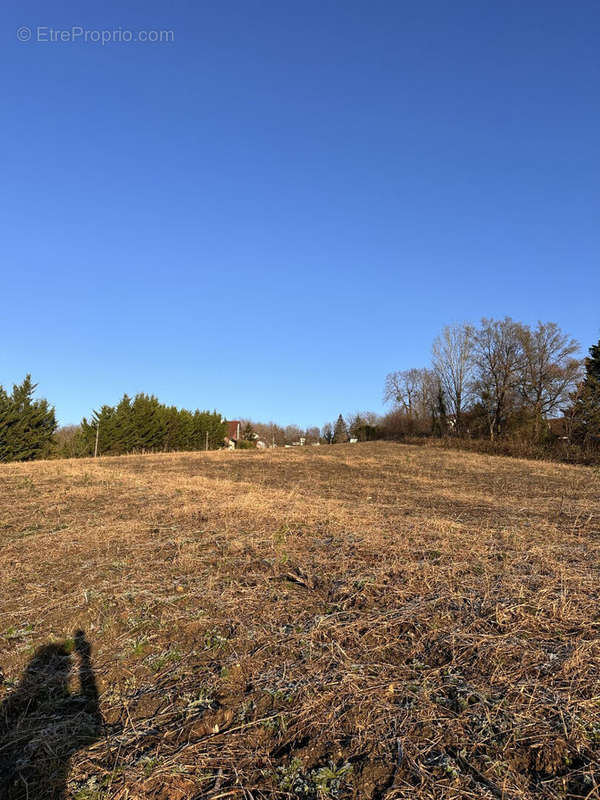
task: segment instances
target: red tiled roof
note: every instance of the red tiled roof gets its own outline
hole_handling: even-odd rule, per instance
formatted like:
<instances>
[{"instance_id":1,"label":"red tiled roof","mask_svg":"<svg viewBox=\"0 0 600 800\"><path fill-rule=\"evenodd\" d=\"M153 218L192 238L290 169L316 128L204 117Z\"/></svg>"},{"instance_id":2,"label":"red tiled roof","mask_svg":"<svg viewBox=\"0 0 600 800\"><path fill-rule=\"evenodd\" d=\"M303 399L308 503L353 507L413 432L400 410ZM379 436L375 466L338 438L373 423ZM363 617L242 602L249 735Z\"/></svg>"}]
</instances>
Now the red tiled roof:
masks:
<instances>
[{"instance_id":1,"label":"red tiled roof","mask_svg":"<svg viewBox=\"0 0 600 800\"><path fill-rule=\"evenodd\" d=\"M238 436L238 429L241 436L241 423L236 420L232 421L226 421L227 430L226 431L226 436L231 439L237 440Z\"/></svg>"}]
</instances>

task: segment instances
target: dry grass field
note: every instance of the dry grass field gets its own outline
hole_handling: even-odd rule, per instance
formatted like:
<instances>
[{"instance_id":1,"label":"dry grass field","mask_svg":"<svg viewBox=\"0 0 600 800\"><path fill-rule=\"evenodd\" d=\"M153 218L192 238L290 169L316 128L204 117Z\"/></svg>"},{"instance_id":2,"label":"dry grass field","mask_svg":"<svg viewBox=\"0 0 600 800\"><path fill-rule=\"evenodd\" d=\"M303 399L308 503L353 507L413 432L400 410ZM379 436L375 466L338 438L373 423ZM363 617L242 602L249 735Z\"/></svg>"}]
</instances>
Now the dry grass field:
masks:
<instances>
[{"instance_id":1,"label":"dry grass field","mask_svg":"<svg viewBox=\"0 0 600 800\"><path fill-rule=\"evenodd\" d=\"M154 455L0 465L0 797L9 798L147 799L292 797L297 798L599 798L600 786L600 475L594 469L391 444L378 443L288 450Z\"/></svg>"}]
</instances>

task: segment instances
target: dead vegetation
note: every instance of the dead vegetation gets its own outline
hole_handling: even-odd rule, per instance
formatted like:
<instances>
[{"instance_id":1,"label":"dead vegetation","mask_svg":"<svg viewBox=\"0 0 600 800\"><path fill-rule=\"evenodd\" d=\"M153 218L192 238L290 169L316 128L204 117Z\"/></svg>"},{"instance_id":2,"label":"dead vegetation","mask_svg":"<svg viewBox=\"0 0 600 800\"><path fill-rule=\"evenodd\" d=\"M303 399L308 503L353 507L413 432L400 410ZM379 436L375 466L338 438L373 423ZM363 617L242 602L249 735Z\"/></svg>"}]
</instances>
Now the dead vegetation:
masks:
<instances>
[{"instance_id":1,"label":"dead vegetation","mask_svg":"<svg viewBox=\"0 0 600 800\"><path fill-rule=\"evenodd\" d=\"M600 476L593 469L399 445L380 443L261 452L174 454L0 466L0 691L5 729L0 744L0 776L13 772L9 798L42 798L65 781L65 797L81 800L292 797L299 798L595 798L600 796ZM72 697L51 691L10 718L8 710L39 647L52 647L71 671ZM91 732L89 705L65 716L65 704L78 696L74 634L80 628L91 644L102 724Z\"/></svg>"}]
</instances>

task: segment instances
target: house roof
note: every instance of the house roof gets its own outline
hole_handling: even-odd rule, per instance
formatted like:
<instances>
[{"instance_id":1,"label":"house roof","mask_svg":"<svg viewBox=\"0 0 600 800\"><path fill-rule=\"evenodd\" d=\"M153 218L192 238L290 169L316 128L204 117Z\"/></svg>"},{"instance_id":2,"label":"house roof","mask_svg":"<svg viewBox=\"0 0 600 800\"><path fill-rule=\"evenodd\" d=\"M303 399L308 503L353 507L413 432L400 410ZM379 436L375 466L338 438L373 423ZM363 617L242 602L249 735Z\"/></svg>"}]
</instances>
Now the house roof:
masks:
<instances>
[{"instance_id":1,"label":"house roof","mask_svg":"<svg viewBox=\"0 0 600 800\"><path fill-rule=\"evenodd\" d=\"M226 436L231 439L236 440L238 437L238 429L241 436L241 425L240 421L236 420L226 421Z\"/></svg>"}]
</instances>

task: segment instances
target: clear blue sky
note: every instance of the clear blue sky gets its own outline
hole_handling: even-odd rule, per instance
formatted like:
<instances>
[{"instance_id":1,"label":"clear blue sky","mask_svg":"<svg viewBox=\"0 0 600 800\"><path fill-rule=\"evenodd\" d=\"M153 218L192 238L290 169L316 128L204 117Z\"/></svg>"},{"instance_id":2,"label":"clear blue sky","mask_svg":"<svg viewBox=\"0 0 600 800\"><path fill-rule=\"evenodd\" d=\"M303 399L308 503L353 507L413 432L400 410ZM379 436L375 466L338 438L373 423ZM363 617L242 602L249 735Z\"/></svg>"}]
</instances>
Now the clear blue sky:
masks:
<instances>
[{"instance_id":1,"label":"clear blue sky","mask_svg":"<svg viewBox=\"0 0 600 800\"><path fill-rule=\"evenodd\" d=\"M521 321L554 320L588 347L600 337L600 6L595 2L371 2L281 2L37 2L24 1L3 5L1 148L2 158L0 383L11 384L30 371L63 423L76 422L102 403L114 403L123 392L151 391L170 404L216 408L227 416L318 425L344 411L381 408L382 385L387 371L428 364L432 338L446 322L510 315ZM37 42L37 26L66 30L173 30L173 43ZM32 28L30 42L16 40L19 26Z\"/></svg>"}]
</instances>

